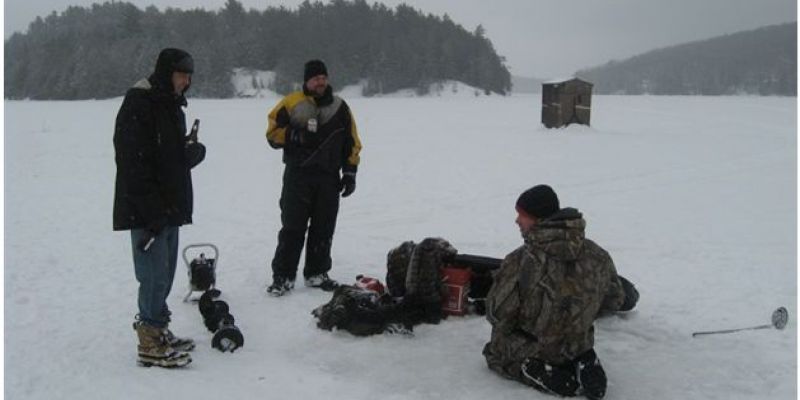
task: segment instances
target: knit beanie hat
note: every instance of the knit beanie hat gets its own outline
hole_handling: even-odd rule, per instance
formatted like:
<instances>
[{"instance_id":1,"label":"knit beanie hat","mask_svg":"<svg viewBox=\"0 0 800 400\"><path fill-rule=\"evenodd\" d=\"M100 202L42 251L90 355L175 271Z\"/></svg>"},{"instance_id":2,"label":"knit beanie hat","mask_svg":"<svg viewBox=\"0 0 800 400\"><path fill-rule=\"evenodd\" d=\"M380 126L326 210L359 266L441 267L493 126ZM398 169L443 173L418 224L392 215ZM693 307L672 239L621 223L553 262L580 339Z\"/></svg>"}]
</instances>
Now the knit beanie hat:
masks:
<instances>
[{"instance_id":1,"label":"knit beanie hat","mask_svg":"<svg viewBox=\"0 0 800 400\"><path fill-rule=\"evenodd\" d=\"M556 194L550 186L546 185L537 185L527 190L520 195L516 203L516 209L529 215L541 219L547 218L560 210L559 201Z\"/></svg>"},{"instance_id":2,"label":"knit beanie hat","mask_svg":"<svg viewBox=\"0 0 800 400\"><path fill-rule=\"evenodd\" d=\"M327 69L325 64L321 60L315 59L309 61L305 63L304 70L304 82L306 82L310 79L318 75L328 75Z\"/></svg>"}]
</instances>

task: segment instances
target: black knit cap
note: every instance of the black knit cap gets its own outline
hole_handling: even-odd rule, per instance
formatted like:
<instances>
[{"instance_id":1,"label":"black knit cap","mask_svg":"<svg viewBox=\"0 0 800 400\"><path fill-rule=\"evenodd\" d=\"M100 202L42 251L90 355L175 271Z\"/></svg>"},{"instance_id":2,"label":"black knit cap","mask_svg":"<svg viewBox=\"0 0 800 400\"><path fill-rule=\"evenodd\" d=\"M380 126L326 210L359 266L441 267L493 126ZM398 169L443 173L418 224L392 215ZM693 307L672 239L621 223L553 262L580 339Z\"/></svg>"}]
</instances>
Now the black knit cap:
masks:
<instances>
[{"instance_id":1,"label":"black knit cap","mask_svg":"<svg viewBox=\"0 0 800 400\"><path fill-rule=\"evenodd\" d=\"M326 66L323 61L316 59L309 61L305 63L304 70L304 82L306 82L310 79L318 75L328 75L328 72Z\"/></svg>"},{"instance_id":2,"label":"black knit cap","mask_svg":"<svg viewBox=\"0 0 800 400\"><path fill-rule=\"evenodd\" d=\"M522 211L531 216L541 219L547 218L557 212L560 208L558 197L551 187L547 185L537 185L527 190L520 195L516 203L516 207L518 211Z\"/></svg>"}]
</instances>

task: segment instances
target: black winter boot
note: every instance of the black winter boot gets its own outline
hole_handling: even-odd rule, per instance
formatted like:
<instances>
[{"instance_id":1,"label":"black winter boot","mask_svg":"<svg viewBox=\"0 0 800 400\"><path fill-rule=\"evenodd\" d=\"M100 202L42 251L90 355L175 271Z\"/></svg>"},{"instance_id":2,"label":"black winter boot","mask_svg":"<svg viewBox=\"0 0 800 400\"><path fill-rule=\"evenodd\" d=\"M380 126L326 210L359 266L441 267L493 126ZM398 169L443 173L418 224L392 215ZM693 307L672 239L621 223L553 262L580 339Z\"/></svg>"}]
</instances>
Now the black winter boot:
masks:
<instances>
[{"instance_id":1,"label":"black winter boot","mask_svg":"<svg viewBox=\"0 0 800 400\"><path fill-rule=\"evenodd\" d=\"M633 309L636 305L638 301L639 297L639 292L631 282L622 276L618 276L625 294L625 298L623 304L620 306L619 311L629 311Z\"/></svg>"},{"instance_id":2,"label":"black winter boot","mask_svg":"<svg viewBox=\"0 0 800 400\"><path fill-rule=\"evenodd\" d=\"M522 373L527 380L526 383L545 393L563 396L575 396L578 394L579 384L576 379L574 366L570 363L566 365L552 365L538 359L526 359L521 366Z\"/></svg>"},{"instance_id":3,"label":"black winter boot","mask_svg":"<svg viewBox=\"0 0 800 400\"><path fill-rule=\"evenodd\" d=\"M591 400L597 400L602 399L605 395L607 384L607 378L602 366L593 349L588 350L576 359L576 365L578 381L582 388L585 396Z\"/></svg>"},{"instance_id":4,"label":"black winter boot","mask_svg":"<svg viewBox=\"0 0 800 400\"><path fill-rule=\"evenodd\" d=\"M319 288L325 291L332 291L339 287L339 283L329 277L327 273L323 273L311 276L306 278L304 283L306 287Z\"/></svg>"},{"instance_id":5,"label":"black winter boot","mask_svg":"<svg viewBox=\"0 0 800 400\"><path fill-rule=\"evenodd\" d=\"M279 297L289 293L294 287L294 279L290 279L285 277L280 276L276 276L273 278L273 282L267 289L267 293L274 297Z\"/></svg>"}]
</instances>

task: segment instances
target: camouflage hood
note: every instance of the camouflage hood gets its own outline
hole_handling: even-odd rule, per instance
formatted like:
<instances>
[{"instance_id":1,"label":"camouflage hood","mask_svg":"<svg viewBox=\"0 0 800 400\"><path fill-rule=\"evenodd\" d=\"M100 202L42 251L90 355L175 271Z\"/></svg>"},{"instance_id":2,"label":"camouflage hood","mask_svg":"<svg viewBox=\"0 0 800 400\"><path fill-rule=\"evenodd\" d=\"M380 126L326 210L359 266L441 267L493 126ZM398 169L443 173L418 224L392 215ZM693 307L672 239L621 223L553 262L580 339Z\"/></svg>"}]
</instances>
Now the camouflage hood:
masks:
<instances>
[{"instance_id":1,"label":"camouflage hood","mask_svg":"<svg viewBox=\"0 0 800 400\"><path fill-rule=\"evenodd\" d=\"M530 230L523 235L526 247L532 254L537 250L542 251L550 257L568 261L576 260L583 253L586 223L579 211L574 208L564 208L548 218L541 221Z\"/></svg>"}]
</instances>

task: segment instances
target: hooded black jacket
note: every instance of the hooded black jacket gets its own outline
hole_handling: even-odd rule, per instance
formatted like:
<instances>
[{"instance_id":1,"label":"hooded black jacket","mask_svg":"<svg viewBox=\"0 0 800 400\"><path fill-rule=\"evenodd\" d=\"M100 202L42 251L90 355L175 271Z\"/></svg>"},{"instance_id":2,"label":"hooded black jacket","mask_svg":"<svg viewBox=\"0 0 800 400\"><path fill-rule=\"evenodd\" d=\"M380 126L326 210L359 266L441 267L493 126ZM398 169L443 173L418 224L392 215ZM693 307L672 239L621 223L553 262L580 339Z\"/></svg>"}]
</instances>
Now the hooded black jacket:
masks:
<instances>
[{"instance_id":1,"label":"hooded black jacket","mask_svg":"<svg viewBox=\"0 0 800 400\"><path fill-rule=\"evenodd\" d=\"M115 159L117 167L113 216L113 230L124 230L152 227L165 224L175 226L191 223L193 197L190 167L184 151L186 130L185 115L182 108L187 105L185 96L173 94L172 73L176 71L193 72L191 56L184 51L177 49L164 49L159 56L155 71L148 79L142 79L128 90L116 118L114 137Z\"/></svg>"}]
</instances>

